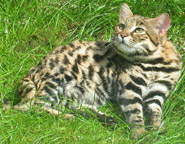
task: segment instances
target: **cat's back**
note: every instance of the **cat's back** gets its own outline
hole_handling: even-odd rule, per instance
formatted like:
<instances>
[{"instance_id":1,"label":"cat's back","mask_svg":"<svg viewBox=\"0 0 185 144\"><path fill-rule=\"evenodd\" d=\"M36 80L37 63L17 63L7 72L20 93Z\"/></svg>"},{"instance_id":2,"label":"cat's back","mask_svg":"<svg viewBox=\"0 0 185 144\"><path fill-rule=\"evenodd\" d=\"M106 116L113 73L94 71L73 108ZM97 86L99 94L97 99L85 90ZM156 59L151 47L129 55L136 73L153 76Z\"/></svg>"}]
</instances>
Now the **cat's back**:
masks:
<instances>
[{"instance_id":1,"label":"cat's back","mask_svg":"<svg viewBox=\"0 0 185 144\"><path fill-rule=\"evenodd\" d=\"M109 58L110 60L115 54L115 53L112 47L112 44L107 42L108 41L81 41L77 40L70 43L71 44L61 46L55 49L41 60L39 64L31 69L29 73L26 77L33 79L35 83L39 83L37 82L41 80L43 81L47 79L55 78L59 77L63 77L68 81L72 80L72 79L77 81L80 80L88 78L89 79L93 79L97 74L100 70L108 68L111 69L111 66L114 70L115 66L111 63L110 62Z\"/></svg>"}]
</instances>

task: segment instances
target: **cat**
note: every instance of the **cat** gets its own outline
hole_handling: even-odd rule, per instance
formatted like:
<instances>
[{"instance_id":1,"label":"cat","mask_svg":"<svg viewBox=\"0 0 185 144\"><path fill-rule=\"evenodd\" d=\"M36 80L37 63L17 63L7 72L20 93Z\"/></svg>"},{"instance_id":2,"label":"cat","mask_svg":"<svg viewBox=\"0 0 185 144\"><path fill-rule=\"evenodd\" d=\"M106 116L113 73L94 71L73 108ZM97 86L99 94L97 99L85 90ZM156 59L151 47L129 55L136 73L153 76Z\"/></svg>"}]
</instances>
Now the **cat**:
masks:
<instances>
[{"instance_id":1,"label":"cat","mask_svg":"<svg viewBox=\"0 0 185 144\"><path fill-rule=\"evenodd\" d=\"M72 118L73 114L65 114L62 112L65 108L76 109L80 109L80 107L85 107L103 115L104 113L98 110L98 107L106 104L106 102L116 101L120 106L122 112L125 116L126 121L131 125L132 137L137 138L145 132L144 114L147 116L147 120L153 127L158 128L161 124L162 106L169 94L169 90L172 90L175 86L181 74L182 63L180 55L178 54L173 45L167 38L167 32L170 26L170 18L168 14L164 13L154 18L148 18L137 15L134 15L127 4L123 3L120 9L119 23L115 27L113 35L113 40L110 42L104 40L98 41L82 41L76 40L68 45L60 46L44 57L38 65L32 68L29 72L22 80L19 89L22 98L21 102L13 107L15 109L24 111L29 109L32 105L40 105L43 109L52 114L60 114L67 118ZM9 107L8 103L3 107Z\"/></svg>"}]
</instances>

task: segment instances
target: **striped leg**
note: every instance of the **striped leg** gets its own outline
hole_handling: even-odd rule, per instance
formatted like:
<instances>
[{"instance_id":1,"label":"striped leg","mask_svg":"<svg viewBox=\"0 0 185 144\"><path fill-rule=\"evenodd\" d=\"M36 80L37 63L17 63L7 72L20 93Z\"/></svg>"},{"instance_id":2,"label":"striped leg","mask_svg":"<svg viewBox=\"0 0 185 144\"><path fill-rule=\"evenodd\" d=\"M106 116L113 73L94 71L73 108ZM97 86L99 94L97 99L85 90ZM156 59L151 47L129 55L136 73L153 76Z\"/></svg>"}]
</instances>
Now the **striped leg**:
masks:
<instances>
[{"instance_id":1,"label":"striped leg","mask_svg":"<svg viewBox=\"0 0 185 144\"><path fill-rule=\"evenodd\" d=\"M148 90L146 95L145 95L143 99L144 101L145 113L147 117L148 124L155 128L159 128L161 124L162 108L162 106L166 98L167 93L168 94L167 90L168 91L167 87L161 84L157 84L157 83L155 84Z\"/></svg>"},{"instance_id":2,"label":"striped leg","mask_svg":"<svg viewBox=\"0 0 185 144\"><path fill-rule=\"evenodd\" d=\"M118 99L119 103L120 101L122 111L124 112L126 119L126 120L130 125L131 123L132 138L135 139L136 139L145 132L144 124L143 113L142 101L139 95L134 93L131 93L131 91L126 91L123 97ZM127 96L129 98L124 98Z\"/></svg>"}]
</instances>

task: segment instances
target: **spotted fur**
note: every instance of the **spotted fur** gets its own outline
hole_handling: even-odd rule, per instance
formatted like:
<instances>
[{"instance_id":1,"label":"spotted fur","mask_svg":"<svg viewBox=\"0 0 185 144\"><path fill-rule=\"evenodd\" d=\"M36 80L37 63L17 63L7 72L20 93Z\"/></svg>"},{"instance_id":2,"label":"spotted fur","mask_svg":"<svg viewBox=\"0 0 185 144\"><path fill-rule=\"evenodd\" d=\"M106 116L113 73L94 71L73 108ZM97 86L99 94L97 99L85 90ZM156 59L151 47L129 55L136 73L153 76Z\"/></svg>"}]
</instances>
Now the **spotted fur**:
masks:
<instances>
[{"instance_id":1,"label":"spotted fur","mask_svg":"<svg viewBox=\"0 0 185 144\"><path fill-rule=\"evenodd\" d=\"M133 14L127 4L122 4L120 11L120 19L118 24L115 28L113 39L111 42L103 41L95 41L91 42L81 41L75 41L67 45L59 47L42 59L40 63L31 69L21 82L21 85L19 89L22 95L22 100L19 104L14 106L14 109L23 110L28 110L33 104L39 104L47 111L53 114L61 114L65 108L78 109L81 107L85 107L93 110L99 113L104 114L98 111L98 107L104 105L108 101L117 101L120 105L122 112L125 114L126 120L131 126L134 139L145 131L143 115L149 116L148 117L149 124L155 127L159 127L161 123L162 106L167 98L171 89L173 89L181 74L181 69L182 65L180 56L176 51L173 45L166 37L166 33L169 27L170 20L169 15L165 13L155 18L147 18ZM66 114L65 117L73 117L70 114Z\"/></svg>"}]
</instances>

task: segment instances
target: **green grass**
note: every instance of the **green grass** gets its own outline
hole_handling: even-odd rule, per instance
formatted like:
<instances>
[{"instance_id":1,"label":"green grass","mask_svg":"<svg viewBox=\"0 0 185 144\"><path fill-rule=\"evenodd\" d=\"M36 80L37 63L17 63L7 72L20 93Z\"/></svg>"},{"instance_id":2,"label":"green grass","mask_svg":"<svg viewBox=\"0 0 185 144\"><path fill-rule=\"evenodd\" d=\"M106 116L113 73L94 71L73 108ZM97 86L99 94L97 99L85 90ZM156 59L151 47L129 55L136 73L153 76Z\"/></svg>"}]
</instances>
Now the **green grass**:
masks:
<instances>
[{"instance_id":1,"label":"green grass","mask_svg":"<svg viewBox=\"0 0 185 144\"><path fill-rule=\"evenodd\" d=\"M119 9L123 1L119 0L60 0L1 0L0 3L0 102L0 143L10 144L41 143L87 144L88 143L93 144L97 143L102 144L107 144L111 143L115 144L144 143L149 144L153 143L158 144L177 144L185 143L185 81L184 66L182 76L179 82L164 106L163 123L163 127L156 131L149 131L144 137L134 141L130 139L129 127L120 118L118 126L105 126L95 118L88 119L78 115L74 120L70 121L62 119L58 117L51 116L44 112L35 112L33 108L27 112L22 112L11 110L8 112L1 109L4 98L16 99L16 90L20 80L29 70L33 66L37 64L41 58L58 46L62 44L66 44L76 39L87 40L96 40L103 39L110 40L114 26L118 21ZM185 65L185 58L184 39L185 27L184 8L182 0L157 0L153 1L143 0L125 0L135 14L137 14L149 17L154 17L164 12L169 13L171 18L171 27L168 33L168 37L173 41L183 58L183 62ZM108 107L109 111L113 107Z\"/></svg>"}]
</instances>

